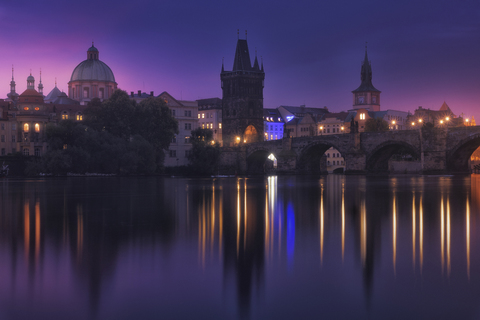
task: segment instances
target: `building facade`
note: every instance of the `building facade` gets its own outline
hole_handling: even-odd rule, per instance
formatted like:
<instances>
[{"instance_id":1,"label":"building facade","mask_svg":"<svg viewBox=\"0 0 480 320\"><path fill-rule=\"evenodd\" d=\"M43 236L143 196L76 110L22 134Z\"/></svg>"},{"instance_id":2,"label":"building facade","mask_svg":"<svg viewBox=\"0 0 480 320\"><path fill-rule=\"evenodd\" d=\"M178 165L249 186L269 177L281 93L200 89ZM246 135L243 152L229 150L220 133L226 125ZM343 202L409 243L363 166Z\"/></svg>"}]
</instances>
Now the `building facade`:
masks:
<instances>
[{"instance_id":1,"label":"building facade","mask_svg":"<svg viewBox=\"0 0 480 320\"><path fill-rule=\"evenodd\" d=\"M211 129L213 133L213 139L221 145L223 145L222 110L222 99L218 98L211 98L207 99L201 99L197 100L198 106L198 127L204 129Z\"/></svg>"},{"instance_id":2,"label":"building facade","mask_svg":"<svg viewBox=\"0 0 480 320\"><path fill-rule=\"evenodd\" d=\"M225 71L223 64L221 74L222 102L223 146L232 146L239 143L247 143L259 141L263 141L263 93L265 73L263 65L260 67L256 56L252 67L248 48L247 41L242 39L238 39L232 71Z\"/></svg>"},{"instance_id":3,"label":"building facade","mask_svg":"<svg viewBox=\"0 0 480 320\"><path fill-rule=\"evenodd\" d=\"M189 164L188 157L191 151L192 146L191 141L191 131L198 127L198 102L196 101L177 100L168 93L164 92L159 95L170 109L172 115L178 122L178 129L179 133L172 139L168 150L165 155L165 160L164 165L168 167L175 166L185 166Z\"/></svg>"}]
</instances>

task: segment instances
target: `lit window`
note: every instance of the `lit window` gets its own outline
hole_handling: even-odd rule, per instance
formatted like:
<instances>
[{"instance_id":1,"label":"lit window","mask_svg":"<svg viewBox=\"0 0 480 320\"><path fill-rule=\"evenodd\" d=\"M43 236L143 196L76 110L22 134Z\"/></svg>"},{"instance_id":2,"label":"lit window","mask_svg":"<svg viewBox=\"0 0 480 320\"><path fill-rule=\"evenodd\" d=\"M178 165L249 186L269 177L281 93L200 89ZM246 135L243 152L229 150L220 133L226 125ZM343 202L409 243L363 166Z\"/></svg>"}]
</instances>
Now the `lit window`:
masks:
<instances>
[{"instance_id":1,"label":"lit window","mask_svg":"<svg viewBox=\"0 0 480 320\"><path fill-rule=\"evenodd\" d=\"M198 116L199 120L201 116L199 113Z\"/></svg>"},{"instance_id":2,"label":"lit window","mask_svg":"<svg viewBox=\"0 0 480 320\"><path fill-rule=\"evenodd\" d=\"M26 111L30 110L29 109L29 107L24 107L23 109Z\"/></svg>"},{"instance_id":3,"label":"lit window","mask_svg":"<svg viewBox=\"0 0 480 320\"><path fill-rule=\"evenodd\" d=\"M82 121L83 119L83 115L79 114L77 114L76 119L78 121Z\"/></svg>"},{"instance_id":4,"label":"lit window","mask_svg":"<svg viewBox=\"0 0 480 320\"><path fill-rule=\"evenodd\" d=\"M38 132L36 133L40 132L40 127L39 123L36 123L35 126L35 132Z\"/></svg>"},{"instance_id":5,"label":"lit window","mask_svg":"<svg viewBox=\"0 0 480 320\"><path fill-rule=\"evenodd\" d=\"M202 113L202 119L205 118L205 115L206 114Z\"/></svg>"},{"instance_id":6,"label":"lit window","mask_svg":"<svg viewBox=\"0 0 480 320\"><path fill-rule=\"evenodd\" d=\"M39 111L41 109L38 107L33 108L37 111Z\"/></svg>"},{"instance_id":7,"label":"lit window","mask_svg":"<svg viewBox=\"0 0 480 320\"><path fill-rule=\"evenodd\" d=\"M206 124L202 123L202 129L205 129L205 125Z\"/></svg>"},{"instance_id":8,"label":"lit window","mask_svg":"<svg viewBox=\"0 0 480 320\"><path fill-rule=\"evenodd\" d=\"M63 147L64 150L67 149L67 144L64 144Z\"/></svg>"},{"instance_id":9,"label":"lit window","mask_svg":"<svg viewBox=\"0 0 480 320\"><path fill-rule=\"evenodd\" d=\"M365 113L361 113L360 116L360 120L365 120Z\"/></svg>"},{"instance_id":10,"label":"lit window","mask_svg":"<svg viewBox=\"0 0 480 320\"><path fill-rule=\"evenodd\" d=\"M219 123L219 129L223 128L222 127L222 123Z\"/></svg>"},{"instance_id":11,"label":"lit window","mask_svg":"<svg viewBox=\"0 0 480 320\"><path fill-rule=\"evenodd\" d=\"M29 130L29 125L30 124L26 123L24 125L24 132L28 132Z\"/></svg>"}]
</instances>

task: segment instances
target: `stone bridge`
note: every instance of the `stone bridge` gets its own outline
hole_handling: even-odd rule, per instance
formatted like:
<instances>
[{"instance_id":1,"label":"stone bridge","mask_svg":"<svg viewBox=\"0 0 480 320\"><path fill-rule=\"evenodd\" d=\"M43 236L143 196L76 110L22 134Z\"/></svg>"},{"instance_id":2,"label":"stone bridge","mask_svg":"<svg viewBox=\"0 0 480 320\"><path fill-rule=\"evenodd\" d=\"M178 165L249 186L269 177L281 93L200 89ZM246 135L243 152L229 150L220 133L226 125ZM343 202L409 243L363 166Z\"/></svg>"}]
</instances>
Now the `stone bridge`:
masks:
<instances>
[{"instance_id":1,"label":"stone bridge","mask_svg":"<svg viewBox=\"0 0 480 320\"><path fill-rule=\"evenodd\" d=\"M480 125L472 127L438 128L395 131L329 135L283 139L242 145L235 147L226 147L222 149L221 171L225 172L245 174L262 173L272 170L271 163L268 159L269 154L273 154L277 160L277 166L274 170L278 173L326 173L326 158L322 155L331 147L338 149L345 161L345 173L387 172L389 160L395 154L405 155L410 154L409 160L415 159L409 165L416 166L420 173L470 172L468 162L471 155L480 145Z\"/></svg>"}]
</instances>

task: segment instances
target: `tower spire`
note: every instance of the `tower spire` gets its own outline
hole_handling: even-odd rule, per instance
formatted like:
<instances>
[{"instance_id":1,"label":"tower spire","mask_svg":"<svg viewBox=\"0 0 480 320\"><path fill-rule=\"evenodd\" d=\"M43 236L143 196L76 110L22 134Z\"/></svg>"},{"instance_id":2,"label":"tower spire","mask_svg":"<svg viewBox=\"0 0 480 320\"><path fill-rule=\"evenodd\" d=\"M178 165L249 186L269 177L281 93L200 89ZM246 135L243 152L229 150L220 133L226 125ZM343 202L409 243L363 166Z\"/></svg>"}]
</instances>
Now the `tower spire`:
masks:
<instances>
[{"instance_id":1,"label":"tower spire","mask_svg":"<svg viewBox=\"0 0 480 320\"><path fill-rule=\"evenodd\" d=\"M43 86L41 78L41 68L40 70L40 76L38 88L38 92L43 95Z\"/></svg>"}]
</instances>

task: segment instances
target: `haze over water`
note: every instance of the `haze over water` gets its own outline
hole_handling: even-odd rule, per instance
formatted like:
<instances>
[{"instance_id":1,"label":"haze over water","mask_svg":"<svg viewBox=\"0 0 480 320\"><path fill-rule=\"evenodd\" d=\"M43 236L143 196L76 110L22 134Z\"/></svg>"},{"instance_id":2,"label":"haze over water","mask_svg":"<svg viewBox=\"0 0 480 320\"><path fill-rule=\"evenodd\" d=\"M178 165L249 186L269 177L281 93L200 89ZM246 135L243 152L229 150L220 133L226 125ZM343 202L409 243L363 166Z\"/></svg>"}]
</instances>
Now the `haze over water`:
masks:
<instances>
[{"instance_id":1,"label":"haze over water","mask_svg":"<svg viewBox=\"0 0 480 320\"><path fill-rule=\"evenodd\" d=\"M246 178L189 179L185 178L69 178L26 180L4 179L0 183L0 319L185 319L343 319L478 319L480 313L480 176L401 176L379 177L329 175L321 177L294 176Z\"/></svg>"}]
</instances>

